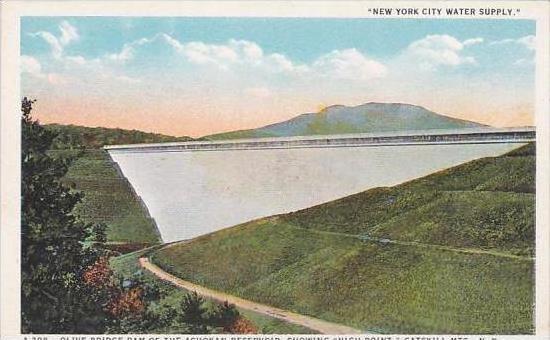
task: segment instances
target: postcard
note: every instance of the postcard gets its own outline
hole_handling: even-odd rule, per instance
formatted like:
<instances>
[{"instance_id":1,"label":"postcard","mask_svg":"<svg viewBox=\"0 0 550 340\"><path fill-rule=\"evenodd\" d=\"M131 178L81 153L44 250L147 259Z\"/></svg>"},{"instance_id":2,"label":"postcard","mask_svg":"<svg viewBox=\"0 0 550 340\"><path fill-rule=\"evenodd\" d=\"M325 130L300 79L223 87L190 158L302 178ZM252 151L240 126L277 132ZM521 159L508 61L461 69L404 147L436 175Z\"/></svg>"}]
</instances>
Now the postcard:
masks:
<instances>
[{"instance_id":1,"label":"postcard","mask_svg":"<svg viewBox=\"0 0 550 340\"><path fill-rule=\"evenodd\" d=\"M550 334L550 217L549 2L539 1L150 1L8 1L1 4L1 254L0 326L2 339L41 340L217 340L546 339Z\"/></svg>"}]
</instances>

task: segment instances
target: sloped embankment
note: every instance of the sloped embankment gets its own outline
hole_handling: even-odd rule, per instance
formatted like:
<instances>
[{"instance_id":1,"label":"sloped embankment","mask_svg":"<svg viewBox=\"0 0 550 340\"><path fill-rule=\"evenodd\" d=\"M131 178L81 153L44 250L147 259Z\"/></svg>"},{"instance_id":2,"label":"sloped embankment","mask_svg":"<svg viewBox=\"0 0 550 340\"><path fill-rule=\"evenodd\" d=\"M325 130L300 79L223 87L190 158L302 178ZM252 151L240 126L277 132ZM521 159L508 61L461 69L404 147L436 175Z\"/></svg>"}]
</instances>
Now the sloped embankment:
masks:
<instances>
[{"instance_id":1,"label":"sloped embankment","mask_svg":"<svg viewBox=\"0 0 550 340\"><path fill-rule=\"evenodd\" d=\"M297 212L254 221L198 238L188 243L160 249L152 255L152 261L167 271L195 283L269 305L366 330L389 333L531 333L533 328L534 266L533 260L535 207L535 145L530 144L503 156L477 160L390 188L378 188Z\"/></svg>"},{"instance_id":2,"label":"sloped embankment","mask_svg":"<svg viewBox=\"0 0 550 340\"><path fill-rule=\"evenodd\" d=\"M101 222L107 224L107 237L109 242L113 243L126 244L130 251L159 243L161 239L153 219L149 215L146 207L141 203L140 199L134 192L130 184L116 168L116 164L110 159L108 153L100 149L87 149L71 165L63 181L73 184L75 189L84 192L83 201L76 208L77 213L85 222L96 223Z\"/></svg>"},{"instance_id":3,"label":"sloped embankment","mask_svg":"<svg viewBox=\"0 0 550 340\"><path fill-rule=\"evenodd\" d=\"M157 244L162 241L154 221L149 215L148 210L135 193L131 185L118 169L116 163L112 162L107 152L101 149L104 145L119 144L151 143L193 140L187 136L176 137L153 133L115 128L90 127L71 125L49 124L44 127L57 135L49 153L62 158L68 157L73 159L69 166L69 170L64 179L64 183L84 194L83 200L76 206L76 213L86 223L105 223L107 227L107 238L109 247L125 252L143 248L150 245Z\"/></svg>"}]
</instances>

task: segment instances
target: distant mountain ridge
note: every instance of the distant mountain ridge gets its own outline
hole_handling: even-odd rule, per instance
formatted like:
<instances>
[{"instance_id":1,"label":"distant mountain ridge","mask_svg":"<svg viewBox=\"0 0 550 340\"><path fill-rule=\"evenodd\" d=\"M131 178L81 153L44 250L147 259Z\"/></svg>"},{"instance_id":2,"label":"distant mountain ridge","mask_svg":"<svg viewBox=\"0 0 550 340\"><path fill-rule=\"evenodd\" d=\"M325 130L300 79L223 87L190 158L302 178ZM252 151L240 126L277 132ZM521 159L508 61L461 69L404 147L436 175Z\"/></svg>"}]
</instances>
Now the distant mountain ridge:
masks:
<instances>
[{"instance_id":1,"label":"distant mountain ridge","mask_svg":"<svg viewBox=\"0 0 550 340\"><path fill-rule=\"evenodd\" d=\"M233 131L206 136L203 138L212 140L248 138L296 136L341 134L354 133L370 133L394 131L443 129L456 129L482 127L486 125L470 121L453 118L436 113L420 106L400 103L381 103L372 102L352 107L341 105L330 106L316 113L304 113L289 120L253 129Z\"/></svg>"}]
</instances>

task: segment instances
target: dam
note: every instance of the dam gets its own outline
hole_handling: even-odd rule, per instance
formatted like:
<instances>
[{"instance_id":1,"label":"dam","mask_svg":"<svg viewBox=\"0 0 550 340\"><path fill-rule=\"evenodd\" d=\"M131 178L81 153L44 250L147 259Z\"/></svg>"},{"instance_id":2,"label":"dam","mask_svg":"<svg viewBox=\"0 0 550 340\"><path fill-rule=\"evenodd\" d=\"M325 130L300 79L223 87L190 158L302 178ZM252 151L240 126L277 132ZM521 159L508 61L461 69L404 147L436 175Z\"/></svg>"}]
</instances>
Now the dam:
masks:
<instances>
[{"instance_id":1,"label":"dam","mask_svg":"<svg viewBox=\"0 0 550 340\"><path fill-rule=\"evenodd\" d=\"M110 156L118 165L155 220L164 242L189 239L254 219L299 210L376 187L391 186L475 159L501 155L536 139L534 128L486 129L439 130L367 134L265 138L239 140L210 141L104 146Z\"/></svg>"}]
</instances>

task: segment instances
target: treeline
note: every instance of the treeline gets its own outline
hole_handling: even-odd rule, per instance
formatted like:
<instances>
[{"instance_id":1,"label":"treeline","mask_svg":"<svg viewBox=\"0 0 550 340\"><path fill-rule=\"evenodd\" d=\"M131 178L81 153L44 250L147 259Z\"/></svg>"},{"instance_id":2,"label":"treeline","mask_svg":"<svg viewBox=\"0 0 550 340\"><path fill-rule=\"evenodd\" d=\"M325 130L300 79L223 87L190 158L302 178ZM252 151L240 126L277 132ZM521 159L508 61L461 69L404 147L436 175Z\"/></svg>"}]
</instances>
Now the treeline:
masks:
<instances>
[{"instance_id":1,"label":"treeline","mask_svg":"<svg viewBox=\"0 0 550 340\"><path fill-rule=\"evenodd\" d=\"M43 127L56 135L51 145L51 149L95 149L103 147L105 145L128 144L149 143L176 142L189 141L194 139L186 136L178 137L171 136L155 133L148 133L136 130L129 130L116 128L88 127L72 125L48 124Z\"/></svg>"}]
</instances>

